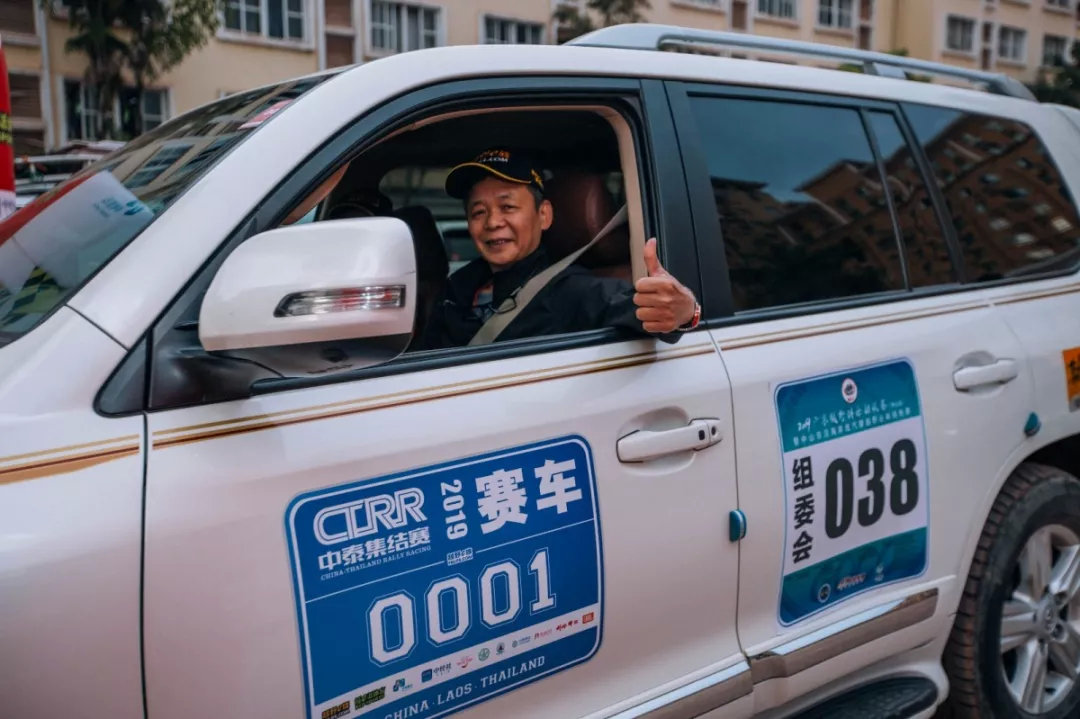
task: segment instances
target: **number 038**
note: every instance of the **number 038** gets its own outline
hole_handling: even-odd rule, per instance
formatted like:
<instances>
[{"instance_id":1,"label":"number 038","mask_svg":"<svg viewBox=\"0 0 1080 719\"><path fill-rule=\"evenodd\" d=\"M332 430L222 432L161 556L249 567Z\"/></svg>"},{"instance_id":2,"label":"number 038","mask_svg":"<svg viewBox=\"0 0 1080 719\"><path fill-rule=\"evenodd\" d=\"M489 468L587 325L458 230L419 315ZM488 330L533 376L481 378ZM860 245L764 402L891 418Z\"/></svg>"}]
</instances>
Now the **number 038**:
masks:
<instances>
[{"instance_id":1,"label":"number 038","mask_svg":"<svg viewBox=\"0 0 1080 719\"><path fill-rule=\"evenodd\" d=\"M857 513L854 506L854 468L849 460L841 457L832 461L826 471L826 511L825 524L827 536L834 539L847 533L855 513L860 526L870 527L881 518L887 506L895 516L902 516L914 510L919 501L919 484L916 472L916 446L910 439L900 439L893 445L889 454L889 467L891 474L887 488L885 481L885 457L879 448L869 448L860 455L858 461L859 478L866 481L866 495L857 501Z\"/></svg>"}]
</instances>

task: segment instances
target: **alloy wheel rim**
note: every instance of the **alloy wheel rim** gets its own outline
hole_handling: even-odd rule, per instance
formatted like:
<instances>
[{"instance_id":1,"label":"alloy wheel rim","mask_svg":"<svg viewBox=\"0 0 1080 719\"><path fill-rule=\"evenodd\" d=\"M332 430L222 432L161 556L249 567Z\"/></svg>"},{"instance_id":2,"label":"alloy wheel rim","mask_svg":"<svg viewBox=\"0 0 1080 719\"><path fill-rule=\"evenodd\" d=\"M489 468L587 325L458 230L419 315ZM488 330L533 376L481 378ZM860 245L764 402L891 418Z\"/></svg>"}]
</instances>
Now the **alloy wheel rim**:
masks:
<instances>
[{"instance_id":1,"label":"alloy wheel rim","mask_svg":"<svg viewBox=\"0 0 1080 719\"><path fill-rule=\"evenodd\" d=\"M1067 697L1080 677L1080 537L1069 528L1056 524L1042 527L1030 536L1020 553L1009 584L1010 591L1003 605L1000 629L1000 664L1008 690L1019 707L1030 714L1042 714L1053 710Z\"/></svg>"}]
</instances>

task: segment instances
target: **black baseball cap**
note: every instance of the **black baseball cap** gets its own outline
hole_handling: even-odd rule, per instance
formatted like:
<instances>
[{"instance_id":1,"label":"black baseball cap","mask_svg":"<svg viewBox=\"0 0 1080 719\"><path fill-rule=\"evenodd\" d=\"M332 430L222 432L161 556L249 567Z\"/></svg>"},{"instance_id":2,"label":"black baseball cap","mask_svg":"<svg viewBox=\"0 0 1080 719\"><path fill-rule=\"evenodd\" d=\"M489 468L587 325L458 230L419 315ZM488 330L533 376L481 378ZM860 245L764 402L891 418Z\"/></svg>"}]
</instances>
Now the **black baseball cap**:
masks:
<instances>
[{"instance_id":1,"label":"black baseball cap","mask_svg":"<svg viewBox=\"0 0 1080 719\"><path fill-rule=\"evenodd\" d=\"M447 177L445 188L448 195L460 199L466 199L473 185L481 180L492 176L506 181L535 187L542 193L544 189L543 181L531 158L519 151L502 148L494 148L482 152L472 160L458 165L453 168Z\"/></svg>"}]
</instances>

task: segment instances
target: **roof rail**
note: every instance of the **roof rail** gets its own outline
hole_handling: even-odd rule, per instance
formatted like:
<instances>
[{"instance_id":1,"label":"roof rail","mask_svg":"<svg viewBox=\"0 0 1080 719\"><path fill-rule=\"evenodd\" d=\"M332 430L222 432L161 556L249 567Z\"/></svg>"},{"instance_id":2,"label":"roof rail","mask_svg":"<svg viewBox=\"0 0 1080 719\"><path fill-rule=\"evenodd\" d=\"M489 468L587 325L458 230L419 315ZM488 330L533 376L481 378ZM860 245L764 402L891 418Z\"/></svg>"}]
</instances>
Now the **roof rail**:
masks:
<instances>
[{"instance_id":1,"label":"roof rail","mask_svg":"<svg viewBox=\"0 0 1080 719\"><path fill-rule=\"evenodd\" d=\"M985 87L991 93L1028 100L1036 100L1030 90L1016 79L1003 74L973 70L901 56L824 44L790 40L732 32L724 32L645 23L635 23L614 26L594 31L570 41L569 45L616 48L660 50L667 46L699 46L732 47L789 54L832 58L860 63L867 74L906 79L905 70L962 79Z\"/></svg>"}]
</instances>

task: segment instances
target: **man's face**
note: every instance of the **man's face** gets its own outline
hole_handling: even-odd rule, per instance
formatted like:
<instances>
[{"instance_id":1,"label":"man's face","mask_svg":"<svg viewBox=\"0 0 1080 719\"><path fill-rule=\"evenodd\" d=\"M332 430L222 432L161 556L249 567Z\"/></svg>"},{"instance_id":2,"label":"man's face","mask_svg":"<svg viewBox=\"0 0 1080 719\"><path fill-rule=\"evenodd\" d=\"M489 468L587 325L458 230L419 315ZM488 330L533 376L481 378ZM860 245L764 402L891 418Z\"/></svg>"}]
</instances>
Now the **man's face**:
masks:
<instances>
[{"instance_id":1,"label":"man's face","mask_svg":"<svg viewBox=\"0 0 1080 719\"><path fill-rule=\"evenodd\" d=\"M542 232L550 227L553 215L551 203L544 199L537 208L534 197L525 185L514 183L493 177L483 179L472 187L466 206L469 232L481 255L495 271L505 269L531 254L539 245Z\"/></svg>"}]
</instances>

